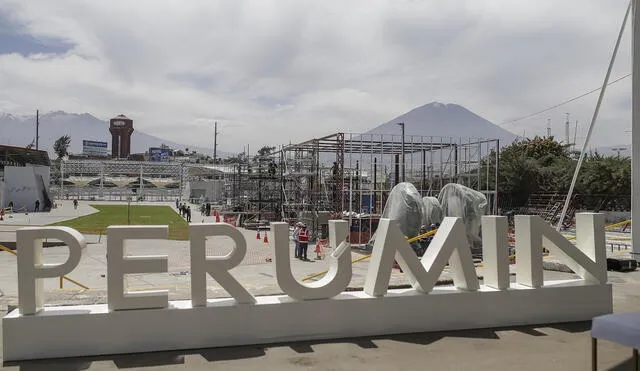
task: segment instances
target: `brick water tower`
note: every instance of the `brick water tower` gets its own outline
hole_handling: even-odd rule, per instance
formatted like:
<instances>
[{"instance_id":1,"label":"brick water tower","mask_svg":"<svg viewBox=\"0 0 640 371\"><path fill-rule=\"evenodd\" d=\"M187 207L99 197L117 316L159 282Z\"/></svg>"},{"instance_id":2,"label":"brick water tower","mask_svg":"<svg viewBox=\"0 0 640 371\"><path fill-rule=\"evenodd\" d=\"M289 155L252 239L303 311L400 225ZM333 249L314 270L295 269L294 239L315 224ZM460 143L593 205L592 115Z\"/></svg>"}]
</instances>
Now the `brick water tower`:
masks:
<instances>
[{"instance_id":1,"label":"brick water tower","mask_svg":"<svg viewBox=\"0 0 640 371\"><path fill-rule=\"evenodd\" d=\"M112 158L128 158L131 151L131 135L134 131L133 126L133 120L130 119L123 115L120 115L110 120L110 126L109 130L112 135Z\"/></svg>"}]
</instances>

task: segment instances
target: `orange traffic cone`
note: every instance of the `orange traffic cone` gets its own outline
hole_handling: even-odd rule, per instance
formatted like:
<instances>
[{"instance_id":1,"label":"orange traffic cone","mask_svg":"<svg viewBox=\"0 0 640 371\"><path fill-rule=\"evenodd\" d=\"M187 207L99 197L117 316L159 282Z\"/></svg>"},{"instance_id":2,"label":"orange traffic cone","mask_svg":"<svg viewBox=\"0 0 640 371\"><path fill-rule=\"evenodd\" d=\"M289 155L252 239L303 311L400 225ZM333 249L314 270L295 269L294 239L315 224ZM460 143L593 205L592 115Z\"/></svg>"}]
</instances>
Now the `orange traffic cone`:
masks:
<instances>
[{"instance_id":1,"label":"orange traffic cone","mask_svg":"<svg viewBox=\"0 0 640 371\"><path fill-rule=\"evenodd\" d=\"M260 235L260 231L258 230L256 235L256 239L259 239L257 240L261 239Z\"/></svg>"},{"instance_id":2,"label":"orange traffic cone","mask_svg":"<svg viewBox=\"0 0 640 371\"><path fill-rule=\"evenodd\" d=\"M263 242L266 243L270 242L268 240L268 236L266 231L265 230Z\"/></svg>"},{"instance_id":3,"label":"orange traffic cone","mask_svg":"<svg viewBox=\"0 0 640 371\"><path fill-rule=\"evenodd\" d=\"M216 220L215 218L217 224L218 223L220 222L220 216L218 215L216 215Z\"/></svg>"}]
</instances>

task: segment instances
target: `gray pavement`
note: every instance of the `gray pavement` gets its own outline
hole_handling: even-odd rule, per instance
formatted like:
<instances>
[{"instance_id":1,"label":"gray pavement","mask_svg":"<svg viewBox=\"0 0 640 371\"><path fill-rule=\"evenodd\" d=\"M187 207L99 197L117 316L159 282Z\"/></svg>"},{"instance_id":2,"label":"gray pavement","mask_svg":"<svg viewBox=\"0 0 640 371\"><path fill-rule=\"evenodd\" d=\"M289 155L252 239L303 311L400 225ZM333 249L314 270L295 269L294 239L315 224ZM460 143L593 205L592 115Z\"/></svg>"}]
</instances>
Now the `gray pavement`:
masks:
<instances>
[{"instance_id":1,"label":"gray pavement","mask_svg":"<svg viewBox=\"0 0 640 371\"><path fill-rule=\"evenodd\" d=\"M21 212L6 215L5 220L0 222L0 230L14 230L17 228L27 226L38 226L50 224L98 212L98 210L89 206L89 202L84 201L80 202L77 209L74 208L72 201L64 200L66 201L57 201L58 206L49 212ZM90 202L92 204L98 204L102 202Z\"/></svg>"},{"instance_id":2,"label":"gray pavement","mask_svg":"<svg viewBox=\"0 0 640 371\"><path fill-rule=\"evenodd\" d=\"M3 364L0 370L198 370L222 369L227 370L263 369L268 370L396 370L584 370L590 367L589 322L557 325L387 336L328 341L301 342L284 344L141 354L38 361ZM88 286L90 290L82 290L69 283L59 290L57 279L45 280L46 304L106 303L106 236L87 236L88 245L78 268L68 276ZM130 254L168 254L170 274L134 275L128 278L129 289L136 290L164 288L170 291L170 300L189 299L189 264L188 241L131 241L127 248ZM255 238L255 231L243 230L248 242L248 252L245 262L230 272L254 295L265 295L281 293L275 282L272 263L266 260L273 255L273 246ZM15 228L22 225L42 225L94 212L85 202L75 211L69 202L48 215L16 215L12 223L0 224L0 239L15 237ZM608 274L614 287L614 311L640 311L640 272ZM0 289L4 294L0 299L0 315L17 303L15 256L0 251ZM631 350L611 343L601 342L599 356L600 369L621 370L630 368ZM299 278L325 270L325 260L306 262L292 259L292 271ZM231 248L229 240L217 236L206 243L209 254L223 255ZM368 264L366 260L355 264L350 286L356 289L362 287ZM66 258L65 247L49 247L44 252L46 262L60 262ZM208 297L225 297L227 293L214 282L210 282ZM403 274L394 269L390 284L400 286L408 284ZM557 279L573 277L567 273L545 271L545 279ZM449 277L446 271L441 276L441 283L446 284ZM479 266L477 274L481 277L484 270ZM353 258L362 256L354 251ZM314 257L311 247L309 256Z\"/></svg>"}]
</instances>

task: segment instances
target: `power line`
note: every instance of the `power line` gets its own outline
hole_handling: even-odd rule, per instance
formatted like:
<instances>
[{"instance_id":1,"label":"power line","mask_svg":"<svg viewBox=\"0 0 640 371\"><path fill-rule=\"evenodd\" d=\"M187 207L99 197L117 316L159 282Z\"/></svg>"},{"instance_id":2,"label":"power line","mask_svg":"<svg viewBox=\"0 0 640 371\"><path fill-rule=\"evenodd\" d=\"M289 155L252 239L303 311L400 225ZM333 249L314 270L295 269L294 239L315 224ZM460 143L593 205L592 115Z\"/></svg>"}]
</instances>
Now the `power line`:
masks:
<instances>
[{"instance_id":1,"label":"power line","mask_svg":"<svg viewBox=\"0 0 640 371\"><path fill-rule=\"evenodd\" d=\"M528 115L511 120L498 124L498 126L502 126L524 120L552 110L572 102L594 93L599 91L603 88L601 87L594 89L589 91L585 93L560 103L544 109ZM607 86L611 85L620 81L632 75L633 74L629 73L614 80L608 83Z\"/></svg>"}]
</instances>

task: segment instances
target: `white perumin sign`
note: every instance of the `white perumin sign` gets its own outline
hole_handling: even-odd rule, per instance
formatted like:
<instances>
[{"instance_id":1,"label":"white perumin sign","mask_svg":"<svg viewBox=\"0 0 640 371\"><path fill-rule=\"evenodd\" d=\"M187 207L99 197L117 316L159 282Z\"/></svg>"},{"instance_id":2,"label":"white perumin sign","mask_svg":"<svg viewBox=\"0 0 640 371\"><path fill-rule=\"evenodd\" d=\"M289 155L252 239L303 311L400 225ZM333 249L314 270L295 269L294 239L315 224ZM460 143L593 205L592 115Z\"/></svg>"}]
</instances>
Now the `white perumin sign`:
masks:
<instances>
[{"instance_id":1,"label":"white perumin sign","mask_svg":"<svg viewBox=\"0 0 640 371\"><path fill-rule=\"evenodd\" d=\"M421 260L415 255L395 222L383 218L380 222L363 290L346 292L352 276L350 247L347 241L348 227L345 221L330 221L330 245L336 247L329 257L330 269L321 280L307 284L295 279L291 272L288 224L272 223L276 280L285 295L254 297L232 273L246 255L247 244L241 232L225 223L190 225L191 271L191 300L169 301L167 291L128 292L123 279L125 274L168 273L168 256L132 256L125 253L126 241L134 239L165 239L168 226L111 226L107 231L108 303L101 305L45 306L42 280L71 273L79 263L86 242L80 232L64 227L25 228L17 231L19 306L2 319L3 355L5 361L187 349L431 331L466 329L588 320L612 311L612 288L607 282L605 248L604 217L600 214L577 214L577 245L571 243L536 216L517 216L515 220L517 257L515 282L510 282L506 217L483 216L484 280L480 285L465 236L465 226L460 218L446 218ZM572 269L580 279L557 281L543 281L542 246ZM42 239L59 239L69 247L69 258L62 264L44 264L42 256ZM235 242L235 248L225 256L206 256L205 241L209 236L227 236ZM389 290L388 285L394 261L399 263L413 288ZM207 299L207 276L218 282L230 294L228 299ZM438 278L448 263L454 286L435 287Z\"/></svg>"}]
</instances>

